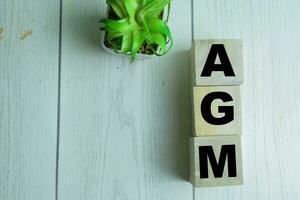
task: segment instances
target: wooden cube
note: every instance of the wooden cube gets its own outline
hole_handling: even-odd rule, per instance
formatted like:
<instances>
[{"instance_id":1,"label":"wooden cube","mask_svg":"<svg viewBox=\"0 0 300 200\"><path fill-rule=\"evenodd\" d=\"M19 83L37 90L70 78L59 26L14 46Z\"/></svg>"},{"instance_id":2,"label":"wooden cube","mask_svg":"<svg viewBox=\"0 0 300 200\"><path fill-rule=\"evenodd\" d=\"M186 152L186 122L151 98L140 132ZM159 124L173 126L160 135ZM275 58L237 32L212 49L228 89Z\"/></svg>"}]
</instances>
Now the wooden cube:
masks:
<instances>
[{"instance_id":1,"label":"wooden cube","mask_svg":"<svg viewBox=\"0 0 300 200\"><path fill-rule=\"evenodd\" d=\"M242 134L241 108L240 91L240 86L204 86L202 87L193 87L193 100L194 132L194 136L204 136L229 135Z\"/></svg>"},{"instance_id":2,"label":"wooden cube","mask_svg":"<svg viewBox=\"0 0 300 200\"><path fill-rule=\"evenodd\" d=\"M243 59L242 40L233 39L221 40L195 40L193 44L191 57L192 61L192 82L193 86L216 85L238 85L242 84L243 80Z\"/></svg>"},{"instance_id":3,"label":"wooden cube","mask_svg":"<svg viewBox=\"0 0 300 200\"><path fill-rule=\"evenodd\" d=\"M222 186L233 185L239 185L243 184L242 164L241 141L239 134L234 136L214 136L200 137L190 138L190 182L196 187Z\"/></svg>"}]
</instances>

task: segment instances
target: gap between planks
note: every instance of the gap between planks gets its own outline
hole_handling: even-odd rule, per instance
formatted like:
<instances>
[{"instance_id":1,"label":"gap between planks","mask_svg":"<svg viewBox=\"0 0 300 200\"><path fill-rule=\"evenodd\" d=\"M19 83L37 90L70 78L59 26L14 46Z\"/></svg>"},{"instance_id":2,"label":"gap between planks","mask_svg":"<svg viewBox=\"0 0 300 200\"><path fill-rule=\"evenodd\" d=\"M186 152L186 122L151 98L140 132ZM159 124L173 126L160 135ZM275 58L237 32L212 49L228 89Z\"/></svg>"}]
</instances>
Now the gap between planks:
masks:
<instances>
[{"instance_id":1,"label":"gap between planks","mask_svg":"<svg viewBox=\"0 0 300 200\"><path fill-rule=\"evenodd\" d=\"M59 37L58 54L59 52L58 59L58 90L57 109L57 132L56 151L56 163L55 182L55 200L58 200L58 192L59 164L59 155L60 135L60 116L61 96L61 68L62 48L62 20L63 4L63 0L60 0L59 20Z\"/></svg>"},{"instance_id":2,"label":"gap between planks","mask_svg":"<svg viewBox=\"0 0 300 200\"><path fill-rule=\"evenodd\" d=\"M194 0L191 0L191 42L192 44L195 38L194 37ZM192 196L193 200L196 200L196 196L195 192L196 194L195 188L196 187L192 186Z\"/></svg>"}]
</instances>

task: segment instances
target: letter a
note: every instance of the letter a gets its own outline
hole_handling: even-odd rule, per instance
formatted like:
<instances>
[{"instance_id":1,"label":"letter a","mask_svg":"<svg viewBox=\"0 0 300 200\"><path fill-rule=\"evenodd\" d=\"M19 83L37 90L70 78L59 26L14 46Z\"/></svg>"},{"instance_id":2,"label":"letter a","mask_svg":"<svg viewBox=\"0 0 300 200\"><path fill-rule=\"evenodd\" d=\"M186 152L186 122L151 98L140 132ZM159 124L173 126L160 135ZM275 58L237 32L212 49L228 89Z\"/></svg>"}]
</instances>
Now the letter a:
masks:
<instances>
[{"instance_id":1,"label":"letter a","mask_svg":"<svg viewBox=\"0 0 300 200\"><path fill-rule=\"evenodd\" d=\"M225 48L223 44L212 44L211 48L209 53L205 64L201 75L203 77L207 77L211 76L212 72L215 71L223 71L226 77L227 76L235 76L233 69L227 54ZM217 55L219 57L220 63L221 64L216 64Z\"/></svg>"}]
</instances>

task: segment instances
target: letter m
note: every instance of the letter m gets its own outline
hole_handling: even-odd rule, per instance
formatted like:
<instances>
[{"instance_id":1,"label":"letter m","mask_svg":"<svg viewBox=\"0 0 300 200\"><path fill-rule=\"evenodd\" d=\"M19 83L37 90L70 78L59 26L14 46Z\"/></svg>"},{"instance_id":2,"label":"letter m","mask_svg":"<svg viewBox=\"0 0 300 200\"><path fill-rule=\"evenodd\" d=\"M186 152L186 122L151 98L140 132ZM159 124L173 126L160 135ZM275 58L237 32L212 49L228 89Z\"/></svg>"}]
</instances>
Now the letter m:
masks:
<instances>
[{"instance_id":1,"label":"letter m","mask_svg":"<svg viewBox=\"0 0 300 200\"><path fill-rule=\"evenodd\" d=\"M237 175L236 164L236 160L235 145L222 145L220 154L218 162L216 158L212 147L213 146L199 146L199 152L200 172L200 177L201 179L206 178L208 178L208 159L210 162L211 168L213 172L215 178L220 178L223 176L226 160L227 159L228 172L228 176L231 177L236 177Z\"/></svg>"}]
</instances>

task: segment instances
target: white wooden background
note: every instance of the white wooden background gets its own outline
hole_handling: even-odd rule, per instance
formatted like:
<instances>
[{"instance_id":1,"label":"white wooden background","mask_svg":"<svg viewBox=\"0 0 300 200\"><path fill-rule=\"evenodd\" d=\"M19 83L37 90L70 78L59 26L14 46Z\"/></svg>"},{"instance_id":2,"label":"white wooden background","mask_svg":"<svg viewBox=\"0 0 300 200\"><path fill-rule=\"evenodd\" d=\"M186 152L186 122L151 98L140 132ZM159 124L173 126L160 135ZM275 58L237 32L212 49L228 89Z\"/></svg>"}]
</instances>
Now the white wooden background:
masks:
<instances>
[{"instance_id":1,"label":"white wooden background","mask_svg":"<svg viewBox=\"0 0 300 200\"><path fill-rule=\"evenodd\" d=\"M7 200L78 200L150 200L155 199L162 200L257 199L294 200L300 199L299 171L300 167L300 122L298 118L300 110L300 38L300 0L218 0L197 0L191 1L173 0L170 24L175 40L175 47L168 56L149 61L137 61L132 64L126 59L109 55L100 48L98 20L105 15L106 4L103 0L0 0L0 199ZM192 38L240 38L244 39L245 79L242 87L244 186L195 189L187 182L188 170L187 140L191 133L189 53ZM32 32L21 40L23 34Z\"/></svg>"}]
</instances>

